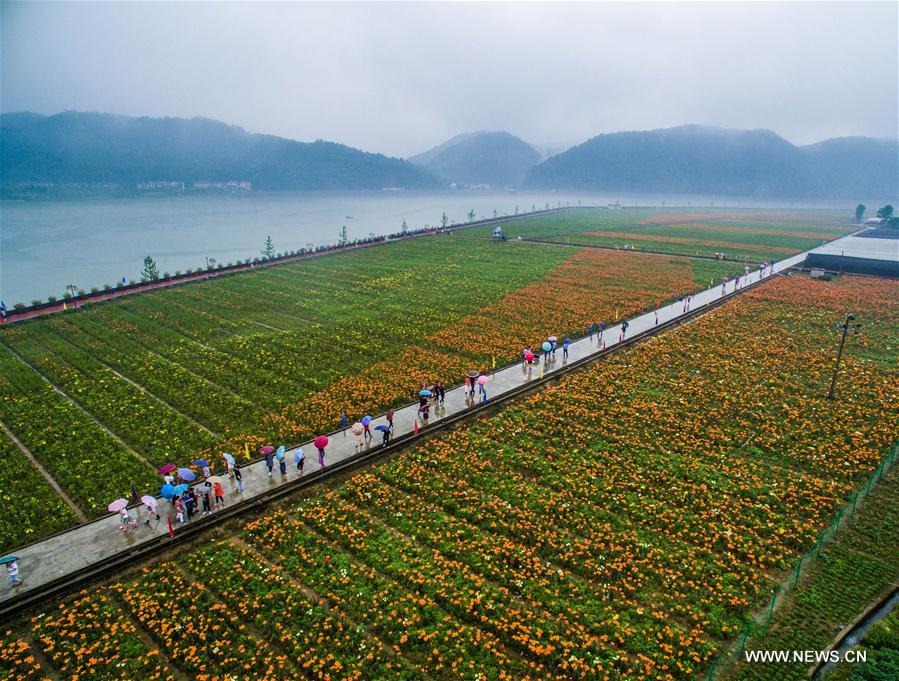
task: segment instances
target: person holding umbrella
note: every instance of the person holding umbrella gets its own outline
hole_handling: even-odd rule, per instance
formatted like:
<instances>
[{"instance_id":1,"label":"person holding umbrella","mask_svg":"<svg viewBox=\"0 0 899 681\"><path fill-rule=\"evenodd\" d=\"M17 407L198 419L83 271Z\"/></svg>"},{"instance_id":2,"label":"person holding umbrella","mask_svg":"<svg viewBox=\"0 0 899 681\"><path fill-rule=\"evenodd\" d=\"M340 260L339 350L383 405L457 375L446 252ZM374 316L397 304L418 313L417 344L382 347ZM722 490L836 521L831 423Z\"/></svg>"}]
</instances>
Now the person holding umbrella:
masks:
<instances>
[{"instance_id":1,"label":"person holding umbrella","mask_svg":"<svg viewBox=\"0 0 899 681\"><path fill-rule=\"evenodd\" d=\"M211 489L208 484L205 483L197 486L194 491L198 494L202 505L202 515L205 516L211 513L211 506L209 496Z\"/></svg>"},{"instance_id":2,"label":"person holding umbrella","mask_svg":"<svg viewBox=\"0 0 899 681\"><path fill-rule=\"evenodd\" d=\"M303 474L304 462L304 453L303 448L298 448L294 455L294 460L298 471L301 476Z\"/></svg>"},{"instance_id":3,"label":"person holding umbrella","mask_svg":"<svg viewBox=\"0 0 899 681\"><path fill-rule=\"evenodd\" d=\"M418 410L423 422L423 424L425 427L428 423L430 405L426 402L420 406Z\"/></svg>"},{"instance_id":4,"label":"person holding umbrella","mask_svg":"<svg viewBox=\"0 0 899 681\"><path fill-rule=\"evenodd\" d=\"M314 441L314 445L317 449L319 458L319 463L322 468L324 468L325 448L329 442L329 440L326 436L322 435L317 437Z\"/></svg>"},{"instance_id":5,"label":"person holding umbrella","mask_svg":"<svg viewBox=\"0 0 899 681\"><path fill-rule=\"evenodd\" d=\"M271 479L272 476L273 469L274 463L274 448L270 446L263 446L260 451L265 457L265 463L268 469L268 474Z\"/></svg>"},{"instance_id":6,"label":"person holding umbrella","mask_svg":"<svg viewBox=\"0 0 899 681\"><path fill-rule=\"evenodd\" d=\"M389 446L390 434L391 430L389 425L379 425L375 426L375 430L381 431L383 436L383 440L382 445L385 448Z\"/></svg>"},{"instance_id":7,"label":"person holding umbrella","mask_svg":"<svg viewBox=\"0 0 899 681\"><path fill-rule=\"evenodd\" d=\"M238 493L242 493L244 491L244 487L242 479L242 472L240 466L237 464L235 464L234 471L234 477L236 484Z\"/></svg>"},{"instance_id":8,"label":"person holding umbrella","mask_svg":"<svg viewBox=\"0 0 899 681\"><path fill-rule=\"evenodd\" d=\"M566 337L563 341L563 361L567 361L569 354L569 346L573 339Z\"/></svg>"},{"instance_id":9,"label":"person holding umbrella","mask_svg":"<svg viewBox=\"0 0 899 681\"><path fill-rule=\"evenodd\" d=\"M229 478L233 478L233 471L235 464L235 460L232 454L225 452L222 455L226 462L226 465Z\"/></svg>"},{"instance_id":10,"label":"person holding umbrella","mask_svg":"<svg viewBox=\"0 0 899 681\"><path fill-rule=\"evenodd\" d=\"M157 522L161 519L157 509L157 501L155 497L148 495L143 495L140 500L143 503L147 510L147 518L144 524L148 528L150 524L150 515L155 515Z\"/></svg>"},{"instance_id":11,"label":"person holding umbrella","mask_svg":"<svg viewBox=\"0 0 899 681\"><path fill-rule=\"evenodd\" d=\"M370 415L367 415L362 418L361 422L364 428L364 435L366 440L370 440L373 436L370 429L370 425L373 419Z\"/></svg>"},{"instance_id":12,"label":"person holding umbrella","mask_svg":"<svg viewBox=\"0 0 899 681\"><path fill-rule=\"evenodd\" d=\"M20 587L24 584L24 580L21 579L19 575L18 557L12 556L8 556L0 559L0 563L4 563L6 565L7 573L13 587Z\"/></svg>"},{"instance_id":13,"label":"person holding umbrella","mask_svg":"<svg viewBox=\"0 0 899 681\"><path fill-rule=\"evenodd\" d=\"M360 421L356 421L352 426L351 430L352 430L354 438L354 444L357 449L363 445L363 439L364 427Z\"/></svg>"},{"instance_id":14,"label":"person holding umbrella","mask_svg":"<svg viewBox=\"0 0 899 681\"><path fill-rule=\"evenodd\" d=\"M286 466L285 447L284 445L281 445L275 453L275 458L277 459L282 477L286 476L287 472Z\"/></svg>"},{"instance_id":15,"label":"person holding umbrella","mask_svg":"<svg viewBox=\"0 0 899 681\"><path fill-rule=\"evenodd\" d=\"M480 374L478 370L471 369L466 372L466 385L468 386L470 393L472 397L474 396L476 379L478 378Z\"/></svg>"},{"instance_id":16,"label":"person holding umbrella","mask_svg":"<svg viewBox=\"0 0 899 681\"><path fill-rule=\"evenodd\" d=\"M389 429L392 431L394 427L394 421L395 409L391 408L386 413L386 419L388 423Z\"/></svg>"}]
</instances>

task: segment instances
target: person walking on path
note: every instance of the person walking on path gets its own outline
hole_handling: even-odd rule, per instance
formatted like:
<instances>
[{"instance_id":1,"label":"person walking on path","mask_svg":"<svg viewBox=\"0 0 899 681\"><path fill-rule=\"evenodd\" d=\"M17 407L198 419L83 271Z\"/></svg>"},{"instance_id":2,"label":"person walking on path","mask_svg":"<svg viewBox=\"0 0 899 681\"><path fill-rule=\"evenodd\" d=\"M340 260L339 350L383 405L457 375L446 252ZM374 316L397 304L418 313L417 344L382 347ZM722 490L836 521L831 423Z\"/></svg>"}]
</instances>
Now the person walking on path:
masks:
<instances>
[{"instance_id":1,"label":"person walking on path","mask_svg":"<svg viewBox=\"0 0 899 681\"><path fill-rule=\"evenodd\" d=\"M569 338L563 339L563 361L567 362L569 355L569 348L571 341Z\"/></svg>"},{"instance_id":2,"label":"person walking on path","mask_svg":"<svg viewBox=\"0 0 899 681\"><path fill-rule=\"evenodd\" d=\"M319 463L322 468L324 467L325 450L322 446L317 448L318 453Z\"/></svg>"},{"instance_id":3,"label":"person walking on path","mask_svg":"<svg viewBox=\"0 0 899 681\"><path fill-rule=\"evenodd\" d=\"M166 484L173 485L174 487L175 482L174 477L171 473L168 473L163 476L164 483Z\"/></svg>"},{"instance_id":4,"label":"person walking on path","mask_svg":"<svg viewBox=\"0 0 899 681\"><path fill-rule=\"evenodd\" d=\"M220 482L215 482L213 488L215 499L215 506L217 510L220 503L223 508L225 504L224 497L224 490Z\"/></svg>"},{"instance_id":5,"label":"person walking on path","mask_svg":"<svg viewBox=\"0 0 899 681\"><path fill-rule=\"evenodd\" d=\"M438 388L439 400L440 405L443 405L445 401L445 387L441 380L437 385Z\"/></svg>"},{"instance_id":6,"label":"person walking on path","mask_svg":"<svg viewBox=\"0 0 899 681\"><path fill-rule=\"evenodd\" d=\"M358 421L353 424L351 429L353 433L354 437L354 444L356 449L362 447L363 443L363 439L364 427L361 422Z\"/></svg>"},{"instance_id":7,"label":"person walking on path","mask_svg":"<svg viewBox=\"0 0 899 681\"><path fill-rule=\"evenodd\" d=\"M242 493L244 491L244 487L242 477L242 471L239 465L236 464L234 468L234 477L236 484L238 493Z\"/></svg>"},{"instance_id":8,"label":"person walking on path","mask_svg":"<svg viewBox=\"0 0 899 681\"><path fill-rule=\"evenodd\" d=\"M364 436L366 440L370 440L373 436L370 429L371 421L372 420L370 416L367 416L363 418L362 424L364 429Z\"/></svg>"},{"instance_id":9,"label":"person walking on path","mask_svg":"<svg viewBox=\"0 0 899 681\"><path fill-rule=\"evenodd\" d=\"M600 322L599 326L598 341L598 342L602 342L603 333L606 327L604 322Z\"/></svg>"},{"instance_id":10,"label":"person walking on path","mask_svg":"<svg viewBox=\"0 0 899 681\"><path fill-rule=\"evenodd\" d=\"M185 507L183 502L180 496L174 496L173 503L176 514L176 518L179 523L183 523L185 520Z\"/></svg>"},{"instance_id":11,"label":"person walking on path","mask_svg":"<svg viewBox=\"0 0 899 681\"><path fill-rule=\"evenodd\" d=\"M423 426L427 426L428 422L429 413L430 405L426 403L419 407L419 413L423 422Z\"/></svg>"},{"instance_id":12,"label":"person walking on path","mask_svg":"<svg viewBox=\"0 0 899 681\"><path fill-rule=\"evenodd\" d=\"M201 471L203 478L207 478L211 476L211 471L209 465L205 465L201 467Z\"/></svg>"},{"instance_id":13,"label":"person walking on path","mask_svg":"<svg viewBox=\"0 0 899 681\"><path fill-rule=\"evenodd\" d=\"M341 426L342 428L346 428L348 423L348 418L347 414L345 410L342 410L341 415Z\"/></svg>"},{"instance_id":14,"label":"person walking on path","mask_svg":"<svg viewBox=\"0 0 899 681\"><path fill-rule=\"evenodd\" d=\"M205 516L211 513L211 506L209 496L209 488L207 485L200 493L200 498L202 506L202 515Z\"/></svg>"},{"instance_id":15,"label":"person walking on path","mask_svg":"<svg viewBox=\"0 0 899 681\"><path fill-rule=\"evenodd\" d=\"M395 409L389 409L386 413L386 418L389 427L392 432L394 428L394 421Z\"/></svg>"},{"instance_id":16,"label":"person walking on path","mask_svg":"<svg viewBox=\"0 0 899 681\"><path fill-rule=\"evenodd\" d=\"M275 456L278 462L281 475L285 477L287 473L285 451L284 445L281 445L276 452Z\"/></svg>"},{"instance_id":17,"label":"person walking on path","mask_svg":"<svg viewBox=\"0 0 899 681\"><path fill-rule=\"evenodd\" d=\"M389 446L391 431L390 427L384 428L382 425L383 430L382 431L383 437L382 446L385 448Z\"/></svg>"},{"instance_id":18,"label":"person walking on path","mask_svg":"<svg viewBox=\"0 0 899 681\"><path fill-rule=\"evenodd\" d=\"M234 456L226 452L222 454L222 455L225 460L229 479L230 478L233 478L233 470L235 465L235 461Z\"/></svg>"},{"instance_id":19,"label":"person walking on path","mask_svg":"<svg viewBox=\"0 0 899 681\"><path fill-rule=\"evenodd\" d=\"M629 324L626 320L622 322L621 327L621 333L619 342L623 341L625 339L627 330L629 326Z\"/></svg>"},{"instance_id":20,"label":"person walking on path","mask_svg":"<svg viewBox=\"0 0 899 681\"><path fill-rule=\"evenodd\" d=\"M13 587L20 587L24 584L24 580L21 579L19 573L19 566L17 560L14 560L6 563L7 573Z\"/></svg>"},{"instance_id":21,"label":"person walking on path","mask_svg":"<svg viewBox=\"0 0 899 681\"><path fill-rule=\"evenodd\" d=\"M728 278L725 274L722 279L721 294L722 298L725 295L726 291L726 285L728 281Z\"/></svg>"},{"instance_id":22,"label":"person walking on path","mask_svg":"<svg viewBox=\"0 0 899 681\"><path fill-rule=\"evenodd\" d=\"M270 478L272 477L274 462L274 457L273 452L267 451L265 454L265 463L268 469L268 474Z\"/></svg>"},{"instance_id":23,"label":"person walking on path","mask_svg":"<svg viewBox=\"0 0 899 681\"><path fill-rule=\"evenodd\" d=\"M122 508L120 511L120 517L121 529L123 533L129 532L137 527L137 521L132 518L126 508Z\"/></svg>"},{"instance_id":24,"label":"person walking on path","mask_svg":"<svg viewBox=\"0 0 899 681\"><path fill-rule=\"evenodd\" d=\"M294 455L294 459L298 473L301 475L303 474L304 460L304 452L302 448L299 448Z\"/></svg>"}]
</instances>

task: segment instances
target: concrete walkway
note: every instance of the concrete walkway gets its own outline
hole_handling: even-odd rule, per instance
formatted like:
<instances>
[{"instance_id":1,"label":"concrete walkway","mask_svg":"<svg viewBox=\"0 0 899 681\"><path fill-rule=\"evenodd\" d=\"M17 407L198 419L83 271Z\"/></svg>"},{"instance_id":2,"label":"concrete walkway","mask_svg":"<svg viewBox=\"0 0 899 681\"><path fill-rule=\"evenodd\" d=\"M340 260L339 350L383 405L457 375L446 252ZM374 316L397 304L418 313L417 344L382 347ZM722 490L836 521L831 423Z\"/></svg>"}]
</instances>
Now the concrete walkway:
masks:
<instances>
[{"instance_id":1,"label":"concrete walkway","mask_svg":"<svg viewBox=\"0 0 899 681\"><path fill-rule=\"evenodd\" d=\"M160 521L153 520L149 528L143 526L145 508L141 507L140 526L127 534L121 533L118 515L111 515L79 526L10 553L19 557L20 572L26 584L15 589L8 585L0 596L0 602L36 589L71 572L102 562L113 555L126 552L169 532L165 516L172 509L168 501L159 500ZM289 481L296 480L299 475L293 463L293 449L287 452L288 472L283 478L276 465L271 478L263 461L242 467L245 490L238 494L233 481L225 481L226 504L230 505L253 498ZM551 376L566 365L560 346L554 359L530 368L517 364L488 375L487 396L492 400L542 376ZM621 341L621 324L606 328L602 335L578 339L569 346L568 363L596 355L604 348L611 348ZM678 302L628 320L627 339L652 329L655 325L684 316L684 303ZM473 402L466 396L464 385L447 391L444 405L439 408L431 407L430 424L472 408ZM352 433L347 429L333 434L326 449L325 467L350 458L357 454ZM418 409L418 402L396 410L394 437L413 431ZM689 310L693 311L722 298L722 284L692 295ZM765 270L764 279L800 263L807 257L805 252L781 261ZM320 470L316 448L310 443L304 443L306 476ZM362 450L381 447L381 432L373 431L374 437ZM725 285L725 295L735 293L735 280ZM758 282L760 275L757 269L749 274L750 283ZM382 414L372 423L372 427L387 422ZM176 534L180 526L171 512L171 518ZM547 336L555 331L547 329Z\"/></svg>"}]
</instances>

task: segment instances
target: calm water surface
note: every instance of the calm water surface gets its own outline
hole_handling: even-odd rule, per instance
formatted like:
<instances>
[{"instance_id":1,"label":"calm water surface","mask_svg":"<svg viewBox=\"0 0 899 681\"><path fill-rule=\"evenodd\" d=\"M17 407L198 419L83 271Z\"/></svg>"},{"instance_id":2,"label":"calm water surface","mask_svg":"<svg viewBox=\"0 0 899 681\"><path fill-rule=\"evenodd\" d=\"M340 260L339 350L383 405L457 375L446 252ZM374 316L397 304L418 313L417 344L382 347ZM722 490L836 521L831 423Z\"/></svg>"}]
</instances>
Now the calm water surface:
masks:
<instances>
[{"instance_id":1,"label":"calm water surface","mask_svg":"<svg viewBox=\"0 0 899 681\"><path fill-rule=\"evenodd\" d=\"M438 224L444 210L452 222L464 222L468 211L474 209L479 217L513 213L517 205L522 212L547 204L602 205L619 200L625 205L663 205L664 197L560 193L460 192L291 192L236 195L151 197L60 201L0 201L0 296L7 306L53 295L60 297L69 283L85 289L122 280L139 279L144 256L153 255L161 273L203 266L208 256L225 263L259 255L267 235L271 235L276 251L291 251L309 244L336 242L341 225L346 225L350 238L399 231L404 219L411 228ZM667 205L706 206L736 205L766 207L763 202L667 197Z\"/></svg>"}]
</instances>

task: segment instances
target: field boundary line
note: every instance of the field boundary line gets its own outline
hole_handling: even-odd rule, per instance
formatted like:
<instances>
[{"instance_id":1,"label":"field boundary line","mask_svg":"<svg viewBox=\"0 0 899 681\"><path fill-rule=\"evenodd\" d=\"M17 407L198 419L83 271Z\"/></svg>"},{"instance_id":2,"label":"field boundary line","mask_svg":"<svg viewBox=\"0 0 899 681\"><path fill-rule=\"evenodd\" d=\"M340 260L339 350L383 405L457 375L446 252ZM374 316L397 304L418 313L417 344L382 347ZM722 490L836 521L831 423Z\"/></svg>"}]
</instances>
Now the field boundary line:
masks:
<instances>
[{"instance_id":1,"label":"field boundary line","mask_svg":"<svg viewBox=\"0 0 899 681\"><path fill-rule=\"evenodd\" d=\"M119 444L146 464L155 473L158 467L154 465L142 454L132 448L120 437L112 431L104 424L98 420L77 401L48 379L42 372L25 360L9 346L3 343L3 347L13 355L16 359L22 363L32 371L43 381L75 408L82 412L85 416Z\"/></svg>"},{"instance_id":2,"label":"field boundary line","mask_svg":"<svg viewBox=\"0 0 899 681\"><path fill-rule=\"evenodd\" d=\"M90 521L82 509L71 499L58 482L37 459L31 451L23 444L6 424L0 422L0 428L31 464L46 480L53 490L60 496L63 501L75 514L82 523Z\"/></svg>"}]
</instances>

